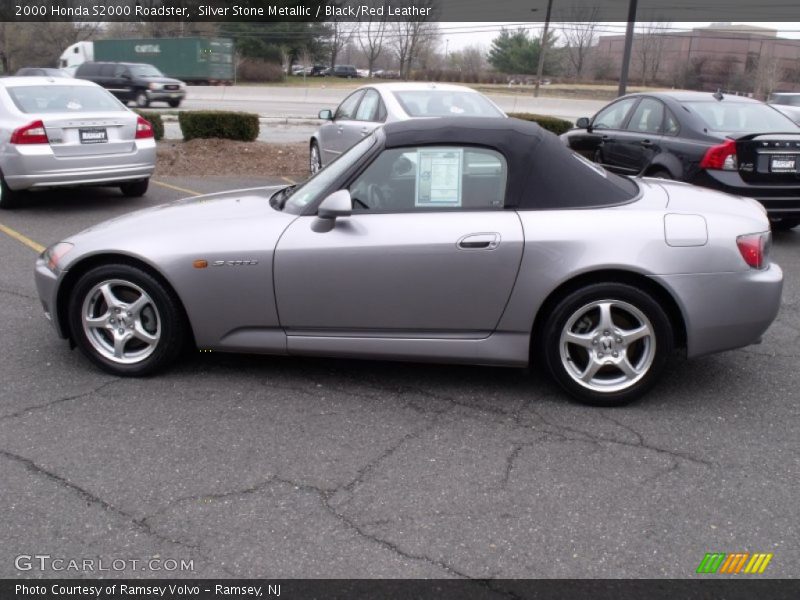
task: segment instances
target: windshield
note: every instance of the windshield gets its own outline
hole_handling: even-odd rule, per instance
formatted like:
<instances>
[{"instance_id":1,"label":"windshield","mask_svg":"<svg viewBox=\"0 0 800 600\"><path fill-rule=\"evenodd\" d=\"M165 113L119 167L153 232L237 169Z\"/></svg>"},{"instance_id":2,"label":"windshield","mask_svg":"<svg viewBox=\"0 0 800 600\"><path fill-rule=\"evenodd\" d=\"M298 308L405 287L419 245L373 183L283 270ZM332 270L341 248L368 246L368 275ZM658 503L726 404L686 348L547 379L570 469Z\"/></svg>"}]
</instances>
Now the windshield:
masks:
<instances>
[{"instance_id":1,"label":"windshield","mask_svg":"<svg viewBox=\"0 0 800 600\"><path fill-rule=\"evenodd\" d=\"M136 65L130 67L130 71L133 76L144 77L163 77L163 74L155 67L151 65Z\"/></svg>"},{"instance_id":2,"label":"windshield","mask_svg":"<svg viewBox=\"0 0 800 600\"><path fill-rule=\"evenodd\" d=\"M800 94L772 94L768 100L768 102L772 104L776 104L800 107Z\"/></svg>"},{"instance_id":3,"label":"windshield","mask_svg":"<svg viewBox=\"0 0 800 600\"><path fill-rule=\"evenodd\" d=\"M283 209L293 214L300 214L304 208L321 194L335 181L364 155L374 144L376 139L374 134L362 140L339 157L299 187L293 190Z\"/></svg>"},{"instance_id":4,"label":"windshield","mask_svg":"<svg viewBox=\"0 0 800 600\"><path fill-rule=\"evenodd\" d=\"M799 128L787 117L775 109L764 104L758 103L704 101L702 102L684 102L684 106L699 116L708 130L731 133L782 133L795 131Z\"/></svg>"},{"instance_id":5,"label":"windshield","mask_svg":"<svg viewBox=\"0 0 800 600\"><path fill-rule=\"evenodd\" d=\"M6 88L16 107L23 113L95 112L114 111L123 111L127 110L116 98L104 89L93 86L52 85L42 86L19 86Z\"/></svg>"},{"instance_id":6,"label":"windshield","mask_svg":"<svg viewBox=\"0 0 800 600\"><path fill-rule=\"evenodd\" d=\"M395 91L393 94L407 114L412 117L434 117L457 116L488 117L504 117L503 113L496 108L490 101L479 93L473 92L430 89L432 90Z\"/></svg>"}]
</instances>

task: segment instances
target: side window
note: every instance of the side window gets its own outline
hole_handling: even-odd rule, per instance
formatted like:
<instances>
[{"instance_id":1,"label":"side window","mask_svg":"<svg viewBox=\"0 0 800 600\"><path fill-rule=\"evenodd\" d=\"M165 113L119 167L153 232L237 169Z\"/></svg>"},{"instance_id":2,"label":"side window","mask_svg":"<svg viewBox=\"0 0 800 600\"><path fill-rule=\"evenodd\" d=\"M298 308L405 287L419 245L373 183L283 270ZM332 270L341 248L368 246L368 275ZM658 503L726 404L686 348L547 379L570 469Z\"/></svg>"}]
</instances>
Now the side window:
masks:
<instances>
[{"instance_id":1,"label":"side window","mask_svg":"<svg viewBox=\"0 0 800 600\"><path fill-rule=\"evenodd\" d=\"M625 120L625 118L631 108L638 99L634 97L618 101L602 110L598 113L592 123L592 127L596 129L620 129Z\"/></svg>"},{"instance_id":2,"label":"side window","mask_svg":"<svg viewBox=\"0 0 800 600\"><path fill-rule=\"evenodd\" d=\"M507 164L505 158L496 151L482 148L449 146L390 149L383 151L349 187L355 212L404 212L448 209L453 210L495 210L503 208L507 181Z\"/></svg>"},{"instance_id":3,"label":"side window","mask_svg":"<svg viewBox=\"0 0 800 600\"><path fill-rule=\"evenodd\" d=\"M362 91L357 91L343 101L338 108L334 116L334 120L351 120L354 118L358 104L364 92Z\"/></svg>"},{"instance_id":4,"label":"side window","mask_svg":"<svg viewBox=\"0 0 800 600\"><path fill-rule=\"evenodd\" d=\"M115 68L114 72L114 76L115 78L119 78L123 76L123 74L127 72L127 68L122 65L116 65Z\"/></svg>"},{"instance_id":5,"label":"side window","mask_svg":"<svg viewBox=\"0 0 800 600\"><path fill-rule=\"evenodd\" d=\"M103 64L100 69L99 75L105 77L113 77L115 68L116 65L110 64Z\"/></svg>"},{"instance_id":6,"label":"side window","mask_svg":"<svg viewBox=\"0 0 800 600\"><path fill-rule=\"evenodd\" d=\"M666 112L664 124L664 134L673 136L678 135L680 130L680 126L677 119L669 109L666 109Z\"/></svg>"},{"instance_id":7,"label":"side window","mask_svg":"<svg viewBox=\"0 0 800 600\"><path fill-rule=\"evenodd\" d=\"M380 102L380 97L377 91L373 89L369 89L364 94L363 98L360 103L354 120L363 121L377 121L376 117L378 106Z\"/></svg>"},{"instance_id":8,"label":"side window","mask_svg":"<svg viewBox=\"0 0 800 600\"><path fill-rule=\"evenodd\" d=\"M656 134L661 132L664 116L664 105L659 101L652 98L643 98L636 108L628 124L627 129L634 132Z\"/></svg>"}]
</instances>

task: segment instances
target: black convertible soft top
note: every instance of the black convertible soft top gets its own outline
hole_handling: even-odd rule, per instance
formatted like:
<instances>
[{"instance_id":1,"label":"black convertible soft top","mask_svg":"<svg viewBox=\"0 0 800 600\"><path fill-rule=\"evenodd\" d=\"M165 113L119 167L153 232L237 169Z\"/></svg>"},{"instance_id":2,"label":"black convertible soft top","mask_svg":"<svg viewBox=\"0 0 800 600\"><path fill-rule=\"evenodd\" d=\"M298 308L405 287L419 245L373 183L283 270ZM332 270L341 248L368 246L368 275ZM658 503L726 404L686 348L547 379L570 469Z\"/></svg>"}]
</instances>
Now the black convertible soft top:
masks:
<instances>
[{"instance_id":1,"label":"black convertible soft top","mask_svg":"<svg viewBox=\"0 0 800 600\"><path fill-rule=\"evenodd\" d=\"M568 149L557 136L545 130L535 123L512 118L493 118L451 117L430 119L415 119L387 124L384 128L385 148L451 144L481 146L496 150L505 156L508 166L507 207L522 209L594 208L628 203L638 195L638 187L630 180L608 172Z\"/></svg>"}]
</instances>

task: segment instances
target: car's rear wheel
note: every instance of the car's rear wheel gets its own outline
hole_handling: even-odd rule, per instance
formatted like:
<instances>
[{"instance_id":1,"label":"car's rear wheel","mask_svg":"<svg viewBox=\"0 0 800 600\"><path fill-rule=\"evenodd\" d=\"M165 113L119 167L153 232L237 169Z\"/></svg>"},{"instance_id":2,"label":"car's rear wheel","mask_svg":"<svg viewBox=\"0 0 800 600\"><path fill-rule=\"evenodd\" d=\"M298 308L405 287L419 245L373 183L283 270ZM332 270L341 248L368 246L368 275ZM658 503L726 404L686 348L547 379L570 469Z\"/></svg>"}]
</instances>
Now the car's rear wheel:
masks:
<instances>
[{"instance_id":1,"label":"car's rear wheel","mask_svg":"<svg viewBox=\"0 0 800 600\"><path fill-rule=\"evenodd\" d=\"M141 197L147 192L149 185L149 179L137 180L139 181L128 182L120 184L120 189L123 195L127 197Z\"/></svg>"},{"instance_id":2,"label":"car's rear wheel","mask_svg":"<svg viewBox=\"0 0 800 600\"><path fill-rule=\"evenodd\" d=\"M147 375L161 369L177 358L184 344L187 330L179 303L170 290L148 273L131 265L120 264L96 267L82 276L73 289L69 303L69 322L73 339L82 352L97 366L110 373L123 376L138 376Z\"/></svg>"},{"instance_id":3,"label":"car's rear wheel","mask_svg":"<svg viewBox=\"0 0 800 600\"><path fill-rule=\"evenodd\" d=\"M11 209L16 207L19 194L9 188L1 174L0 175L0 209Z\"/></svg>"},{"instance_id":4,"label":"car's rear wheel","mask_svg":"<svg viewBox=\"0 0 800 600\"><path fill-rule=\"evenodd\" d=\"M147 108L149 105L149 99L147 95L144 91L138 91L135 97L135 103L137 107L142 108Z\"/></svg>"},{"instance_id":5,"label":"car's rear wheel","mask_svg":"<svg viewBox=\"0 0 800 600\"><path fill-rule=\"evenodd\" d=\"M775 231L787 231L792 229L800 225L800 219L786 218L782 218L772 221L771 222L771 228Z\"/></svg>"},{"instance_id":6,"label":"car's rear wheel","mask_svg":"<svg viewBox=\"0 0 800 600\"><path fill-rule=\"evenodd\" d=\"M309 169L312 176L322 169L321 158L320 150L317 142L313 141L310 146L309 163Z\"/></svg>"},{"instance_id":7,"label":"car's rear wheel","mask_svg":"<svg viewBox=\"0 0 800 600\"><path fill-rule=\"evenodd\" d=\"M640 397L654 385L661 373L673 346L673 333L669 318L656 300L640 289L625 284L604 283L590 285L572 292L559 301L545 325L543 332L544 356L549 370L557 382L573 396L583 403L601 406L614 406L626 404Z\"/></svg>"}]
</instances>

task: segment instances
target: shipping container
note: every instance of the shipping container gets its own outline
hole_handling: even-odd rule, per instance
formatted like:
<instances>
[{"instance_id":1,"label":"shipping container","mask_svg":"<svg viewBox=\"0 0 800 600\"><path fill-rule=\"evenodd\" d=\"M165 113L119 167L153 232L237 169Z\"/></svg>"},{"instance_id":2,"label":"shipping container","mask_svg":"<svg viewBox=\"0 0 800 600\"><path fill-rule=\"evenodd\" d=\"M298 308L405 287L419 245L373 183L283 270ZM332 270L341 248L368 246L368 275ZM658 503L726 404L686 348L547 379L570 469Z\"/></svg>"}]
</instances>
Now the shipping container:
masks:
<instances>
[{"instance_id":1,"label":"shipping container","mask_svg":"<svg viewBox=\"0 0 800 600\"><path fill-rule=\"evenodd\" d=\"M151 64L168 76L190 83L199 84L231 84L234 79L234 41L229 38L184 37L179 38L122 39L108 40L98 40L94 42L94 61L131 62Z\"/></svg>"}]
</instances>

